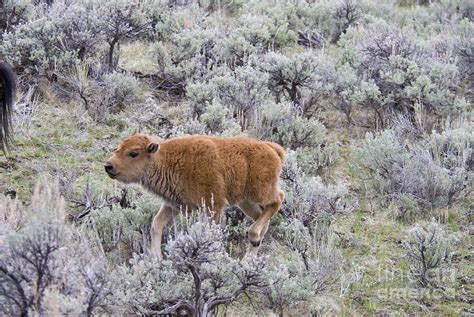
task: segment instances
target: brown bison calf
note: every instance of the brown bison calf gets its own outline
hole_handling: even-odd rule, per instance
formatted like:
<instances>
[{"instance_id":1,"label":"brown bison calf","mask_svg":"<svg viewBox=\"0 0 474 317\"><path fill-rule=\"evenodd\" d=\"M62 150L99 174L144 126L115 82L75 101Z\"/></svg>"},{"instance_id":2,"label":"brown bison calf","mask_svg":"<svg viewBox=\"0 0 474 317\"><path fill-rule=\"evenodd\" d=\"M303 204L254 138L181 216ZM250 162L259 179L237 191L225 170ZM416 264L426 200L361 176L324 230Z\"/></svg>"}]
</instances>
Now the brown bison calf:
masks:
<instances>
[{"instance_id":1,"label":"brown bison calf","mask_svg":"<svg viewBox=\"0 0 474 317\"><path fill-rule=\"evenodd\" d=\"M196 136L182 137L160 142L147 135L139 134L127 138L119 146L105 165L105 169L110 177L125 183L138 183L163 198L164 203L152 222L152 253L161 257L161 242L163 229L175 213L181 209L188 210L196 210L204 204L211 207L215 221L220 222L222 209L235 205L254 221L248 233L252 251L256 251L268 228L269 220L279 209L284 198L284 192L279 189L278 181L285 153L283 148L277 144L244 137L224 137Z\"/></svg>"}]
</instances>

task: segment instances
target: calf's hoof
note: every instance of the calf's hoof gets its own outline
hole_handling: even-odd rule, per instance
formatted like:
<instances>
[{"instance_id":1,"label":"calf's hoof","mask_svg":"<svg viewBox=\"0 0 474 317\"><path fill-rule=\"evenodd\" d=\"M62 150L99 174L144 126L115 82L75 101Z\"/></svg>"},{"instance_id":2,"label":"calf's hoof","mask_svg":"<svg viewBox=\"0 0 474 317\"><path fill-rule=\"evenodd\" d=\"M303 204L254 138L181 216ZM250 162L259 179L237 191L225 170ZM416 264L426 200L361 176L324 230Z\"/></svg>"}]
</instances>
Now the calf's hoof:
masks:
<instances>
[{"instance_id":1,"label":"calf's hoof","mask_svg":"<svg viewBox=\"0 0 474 317\"><path fill-rule=\"evenodd\" d=\"M256 248L260 246L261 242L259 235L256 235L254 232L250 231L249 231L247 235L250 242L252 246Z\"/></svg>"},{"instance_id":2,"label":"calf's hoof","mask_svg":"<svg viewBox=\"0 0 474 317\"><path fill-rule=\"evenodd\" d=\"M250 240L250 244L251 243L253 247L258 248L260 246L261 242L262 241L254 241Z\"/></svg>"}]
</instances>

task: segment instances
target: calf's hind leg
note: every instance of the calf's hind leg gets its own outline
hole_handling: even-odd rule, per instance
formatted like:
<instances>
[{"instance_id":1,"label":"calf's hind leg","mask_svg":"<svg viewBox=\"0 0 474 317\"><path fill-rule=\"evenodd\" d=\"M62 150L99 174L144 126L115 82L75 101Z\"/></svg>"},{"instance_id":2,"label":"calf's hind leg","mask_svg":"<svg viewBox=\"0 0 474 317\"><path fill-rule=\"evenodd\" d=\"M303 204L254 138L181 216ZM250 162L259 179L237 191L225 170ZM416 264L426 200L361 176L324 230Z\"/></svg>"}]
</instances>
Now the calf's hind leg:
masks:
<instances>
[{"instance_id":1,"label":"calf's hind leg","mask_svg":"<svg viewBox=\"0 0 474 317\"><path fill-rule=\"evenodd\" d=\"M254 222L259 218L262 213L262 210L259 205L253 202L246 200L245 200L238 203L238 207L244 212L244 214L251 218ZM250 254L257 255L258 251L259 248L250 243L249 248ZM250 241L250 236L249 239Z\"/></svg>"},{"instance_id":2,"label":"calf's hind leg","mask_svg":"<svg viewBox=\"0 0 474 317\"><path fill-rule=\"evenodd\" d=\"M154 217L152 221L151 232L151 254L156 256L160 259L162 259L161 245L163 232L164 227L167 225L172 218L174 213L174 208L171 206L164 203L161 207L159 211Z\"/></svg>"},{"instance_id":3,"label":"calf's hind leg","mask_svg":"<svg viewBox=\"0 0 474 317\"><path fill-rule=\"evenodd\" d=\"M238 207L244 212L244 214L251 218L255 222L260 216L262 212L262 210L257 204L247 200L245 200L238 203Z\"/></svg>"},{"instance_id":4,"label":"calf's hind leg","mask_svg":"<svg viewBox=\"0 0 474 317\"><path fill-rule=\"evenodd\" d=\"M251 243L254 247L258 247L260 244L263 237L268 229L269 222L273 215L279 210L284 199L285 195L283 191L279 190L278 197L276 201L272 203L266 205L263 209L261 214L258 218L250 228L249 231L249 239Z\"/></svg>"}]
</instances>

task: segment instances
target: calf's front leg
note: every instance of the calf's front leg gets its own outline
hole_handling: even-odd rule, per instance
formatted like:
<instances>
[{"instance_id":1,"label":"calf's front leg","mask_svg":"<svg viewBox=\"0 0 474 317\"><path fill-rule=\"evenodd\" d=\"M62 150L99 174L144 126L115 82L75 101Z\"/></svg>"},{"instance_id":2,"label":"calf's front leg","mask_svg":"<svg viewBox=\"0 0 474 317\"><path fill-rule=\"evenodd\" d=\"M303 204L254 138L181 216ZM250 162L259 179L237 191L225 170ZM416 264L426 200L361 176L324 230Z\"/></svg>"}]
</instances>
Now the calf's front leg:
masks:
<instances>
[{"instance_id":1,"label":"calf's front leg","mask_svg":"<svg viewBox=\"0 0 474 317\"><path fill-rule=\"evenodd\" d=\"M174 213L174 208L164 202L163 204L158 212L154 217L152 221L151 232L151 254L161 259L163 258L161 250L161 246L163 231L164 228L169 222L172 218Z\"/></svg>"}]
</instances>

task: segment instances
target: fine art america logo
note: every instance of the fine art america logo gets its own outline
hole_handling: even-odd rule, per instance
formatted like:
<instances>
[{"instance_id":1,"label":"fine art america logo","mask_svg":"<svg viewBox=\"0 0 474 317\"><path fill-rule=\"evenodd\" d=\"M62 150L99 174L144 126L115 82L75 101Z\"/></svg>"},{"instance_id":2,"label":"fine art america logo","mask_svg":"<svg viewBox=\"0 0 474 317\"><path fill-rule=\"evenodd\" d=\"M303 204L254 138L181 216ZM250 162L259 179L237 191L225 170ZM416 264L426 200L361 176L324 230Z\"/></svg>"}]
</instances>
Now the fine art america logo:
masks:
<instances>
[{"instance_id":1,"label":"fine art america logo","mask_svg":"<svg viewBox=\"0 0 474 317\"><path fill-rule=\"evenodd\" d=\"M427 270L424 276L402 269L383 267L379 267L376 273L375 280L380 286L378 297L386 299L404 299L408 300L423 299L432 299L436 300L444 298L454 298L456 294L455 289L451 287L445 287L448 285L453 285L456 279L457 273L454 268L439 268Z\"/></svg>"}]
</instances>

